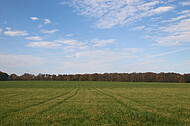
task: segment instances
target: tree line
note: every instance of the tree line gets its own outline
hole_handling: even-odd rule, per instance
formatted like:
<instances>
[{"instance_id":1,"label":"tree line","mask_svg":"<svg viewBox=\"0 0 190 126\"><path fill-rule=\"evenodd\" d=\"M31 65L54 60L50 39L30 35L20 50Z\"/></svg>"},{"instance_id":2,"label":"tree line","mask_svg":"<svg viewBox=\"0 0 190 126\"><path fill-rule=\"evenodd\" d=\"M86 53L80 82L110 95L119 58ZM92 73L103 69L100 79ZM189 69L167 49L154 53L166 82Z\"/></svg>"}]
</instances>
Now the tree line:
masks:
<instances>
[{"instance_id":1,"label":"tree line","mask_svg":"<svg viewBox=\"0 0 190 126\"><path fill-rule=\"evenodd\" d=\"M130 82L167 82L186 83L190 83L190 74L184 74L182 75L178 73L154 73L150 72L142 73L107 73L101 74L97 73L91 74L72 74L74 75L62 74L57 75L53 74L40 74L36 75L27 73L22 74L24 75L19 76L15 74L12 74L8 75L7 73L3 72L0 71L0 81L111 81Z\"/></svg>"}]
</instances>

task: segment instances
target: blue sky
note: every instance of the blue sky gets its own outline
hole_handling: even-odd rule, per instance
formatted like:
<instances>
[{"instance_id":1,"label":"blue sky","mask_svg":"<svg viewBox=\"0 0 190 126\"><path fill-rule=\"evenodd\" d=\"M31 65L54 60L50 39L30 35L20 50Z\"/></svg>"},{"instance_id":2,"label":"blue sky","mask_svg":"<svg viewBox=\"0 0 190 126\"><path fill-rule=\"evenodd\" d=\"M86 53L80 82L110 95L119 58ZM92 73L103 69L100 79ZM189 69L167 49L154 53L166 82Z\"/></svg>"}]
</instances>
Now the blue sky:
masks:
<instances>
[{"instance_id":1,"label":"blue sky","mask_svg":"<svg viewBox=\"0 0 190 126\"><path fill-rule=\"evenodd\" d=\"M0 70L9 73L14 73L18 74L29 73L37 74L39 73L64 74L86 73L125 72L129 73L134 72L168 72L189 73L190 69L190 0L101 0L37 0L0 0Z\"/></svg>"}]
</instances>

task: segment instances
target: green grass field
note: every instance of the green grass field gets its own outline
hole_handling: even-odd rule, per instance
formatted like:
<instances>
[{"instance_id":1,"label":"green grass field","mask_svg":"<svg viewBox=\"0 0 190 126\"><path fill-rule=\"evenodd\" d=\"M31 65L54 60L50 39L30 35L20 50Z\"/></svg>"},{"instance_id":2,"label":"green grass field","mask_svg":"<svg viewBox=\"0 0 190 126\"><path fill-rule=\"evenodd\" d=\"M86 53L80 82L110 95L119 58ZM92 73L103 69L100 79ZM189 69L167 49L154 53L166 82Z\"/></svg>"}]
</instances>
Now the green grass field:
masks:
<instances>
[{"instance_id":1,"label":"green grass field","mask_svg":"<svg viewBox=\"0 0 190 126\"><path fill-rule=\"evenodd\" d=\"M68 82L54 81L50 82L36 81L5 81L7 82L0 81L0 126L9 125L13 126L18 125L58 125L56 126L65 125L74 125L78 126L80 125L84 126L89 125L97 126L102 125L108 125L112 126L123 125L129 126L136 125L145 125L149 126L152 125L167 126L172 125L181 126L190 126L190 84L160 83L140 83L118 82Z\"/></svg>"}]
</instances>

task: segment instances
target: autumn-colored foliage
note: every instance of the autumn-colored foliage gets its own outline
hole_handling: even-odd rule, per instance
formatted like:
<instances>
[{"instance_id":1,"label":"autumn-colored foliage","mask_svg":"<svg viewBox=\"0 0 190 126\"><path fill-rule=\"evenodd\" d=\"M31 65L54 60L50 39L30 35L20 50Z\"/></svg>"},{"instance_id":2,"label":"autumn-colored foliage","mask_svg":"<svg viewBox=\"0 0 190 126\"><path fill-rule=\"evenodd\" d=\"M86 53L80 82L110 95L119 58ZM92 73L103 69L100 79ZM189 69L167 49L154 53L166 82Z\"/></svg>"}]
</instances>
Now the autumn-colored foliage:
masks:
<instances>
[{"instance_id":1,"label":"autumn-colored foliage","mask_svg":"<svg viewBox=\"0 0 190 126\"><path fill-rule=\"evenodd\" d=\"M46 74L41 74L35 75L27 73L23 74L24 75L19 76L15 74L8 75L7 73L0 72L0 80L3 81L9 80L10 81L15 81L19 80L26 81L31 81L35 80L44 81L111 81L130 82L167 82L186 83L190 83L190 74L183 74L183 75L176 73L154 73L150 72L144 73L107 73L101 74L97 73L91 74L75 74L71 75L63 74L56 75Z\"/></svg>"}]
</instances>

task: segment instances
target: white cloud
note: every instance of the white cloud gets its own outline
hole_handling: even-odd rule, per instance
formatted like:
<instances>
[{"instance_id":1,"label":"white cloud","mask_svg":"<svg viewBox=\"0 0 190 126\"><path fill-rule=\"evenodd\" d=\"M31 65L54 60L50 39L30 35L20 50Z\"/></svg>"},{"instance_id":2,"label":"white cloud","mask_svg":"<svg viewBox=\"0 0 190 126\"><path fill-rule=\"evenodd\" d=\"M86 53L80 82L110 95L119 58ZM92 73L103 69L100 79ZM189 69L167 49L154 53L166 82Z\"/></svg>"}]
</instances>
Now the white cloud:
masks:
<instances>
[{"instance_id":1,"label":"white cloud","mask_svg":"<svg viewBox=\"0 0 190 126\"><path fill-rule=\"evenodd\" d=\"M190 2L188 1L184 2L181 2L181 5L184 6L190 6Z\"/></svg>"},{"instance_id":2,"label":"white cloud","mask_svg":"<svg viewBox=\"0 0 190 126\"><path fill-rule=\"evenodd\" d=\"M12 31L5 31L4 33L5 35L14 36L24 36L28 35L27 31L14 30Z\"/></svg>"},{"instance_id":3,"label":"white cloud","mask_svg":"<svg viewBox=\"0 0 190 126\"><path fill-rule=\"evenodd\" d=\"M91 42L95 44L92 46L97 46L101 47L102 46L107 46L105 45L113 43L117 40L113 39L111 39L105 40L93 39L95 40L91 40L93 41Z\"/></svg>"},{"instance_id":4,"label":"white cloud","mask_svg":"<svg viewBox=\"0 0 190 126\"><path fill-rule=\"evenodd\" d=\"M161 27L159 30L163 32L164 35L160 37L157 36L155 39L158 43L154 45L165 45L163 46L178 45L183 44L185 42L190 42L190 17L189 19L185 19L180 21L176 23L172 23L169 25L165 27Z\"/></svg>"},{"instance_id":5,"label":"white cloud","mask_svg":"<svg viewBox=\"0 0 190 126\"><path fill-rule=\"evenodd\" d=\"M62 39L58 40L53 41L61 44L63 44L63 49L68 52L74 52L78 50L84 50L88 48L89 46L88 45L88 41L80 41L73 39L60 40Z\"/></svg>"},{"instance_id":6,"label":"white cloud","mask_svg":"<svg viewBox=\"0 0 190 126\"><path fill-rule=\"evenodd\" d=\"M132 29L136 31L137 30L141 30L145 28L145 26L138 26L140 27L136 27Z\"/></svg>"},{"instance_id":7,"label":"white cloud","mask_svg":"<svg viewBox=\"0 0 190 126\"><path fill-rule=\"evenodd\" d=\"M154 17L149 19L153 20L158 20L163 18L161 17Z\"/></svg>"},{"instance_id":8,"label":"white cloud","mask_svg":"<svg viewBox=\"0 0 190 126\"><path fill-rule=\"evenodd\" d=\"M96 47L102 47L107 45L108 44L114 43L117 40L113 39L104 40L94 39L92 40L90 44L87 40L83 41L79 41L74 39L58 39L60 40L55 40L51 42L42 41L38 42L33 42L29 44L28 44L25 46L32 47L49 48L53 48L62 47L65 51L70 52L72 52L80 50L84 50ZM28 39L32 40L36 39L36 40L40 38L36 37L26 37L26 39Z\"/></svg>"},{"instance_id":9,"label":"white cloud","mask_svg":"<svg viewBox=\"0 0 190 126\"><path fill-rule=\"evenodd\" d=\"M111 69L115 68L113 64L112 66L113 63L108 63L97 61L92 61L84 62L76 60L72 60L74 61L68 61L60 63L59 67L59 71L64 71L64 72L69 74L72 73L99 73L103 72L101 73L108 72L110 70L111 72Z\"/></svg>"},{"instance_id":10,"label":"white cloud","mask_svg":"<svg viewBox=\"0 0 190 126\"><path fill-rule=\"evenodd\" d=\"M73 52L76 54L71 56L72 60L60 61L59 64L60 62L59 70L64 71L67 73L72 73L72 72L76 73L77 70L77 73L92 73L96 72L100 73L111 72L115 72L113 71L119 72L120 70L121 65L120 63L126 64L129 60L130 61L140 58L139 57L131 54L127 51L128 52L122 51L118 51L106 49L100 49L102 50L96 49L86 49L88 50ZM124 70L123 68L122 70ZM125 70L127 70L126 68Z\"/></svg>"},{"instance_id":11,"label":"white cloud","mask_svg":"<svg viewBox=\"0 0 190 126\"><path fill-rule=\"evenodd\" d=\"M69 34L65 36L70 37L74 35L75 34Z\"/></svg>"},{"instance_id":12,"label":"white cloud","mask_svg":"<svg viewBox=\"0 0 190 126\"><path fill-rule=\"evenodd\" d=\"M185 19L175 24L171 24L171 25L165 27L161 27L162 30L166 32L173 33L174 35L179 34L182 32L190 32L190 17L189 19Z\"/></svg>"},{"instance_id":13,"label":"white cloud","mask_svg":"<svg viewBox=\"0 0 190 126\"><path fill-rule=\"evenodd\" d=\"M1 27L0 30L0 35L2 33L3 29Z\"/></svg>"},{"instance_id":14,"label":"white cloud","mask_svg":"<svg viewBox=\"0 0 190 126\"><path fill-rule=\"evenodd\" d=\"M46 60L44 58L36 56L28 55L16 55L4 54L0 54L0 66L7 67L28 67L42 64L46 63Z\"/></svg>"},{"instance_id":15,"label":"white cloud","mask_svg":"<svg viewBox=\"0 0 190 126\"><path fill-rule=\"evenodd\" d=\"M175 70L173 69L171 69L166 65L167 61L161 60L152 60L148 59L150 60L139 61L141 62L135 62L128 64L127 63L124 65L122 65L118 67L118 71L125 72L126 72L126 71L130 73L135 72L167 72L171 70Z\"/></svg>"},{"instance_id":16,"label":"white cloud","mask_svg":"<svg viewBox=\"0 0 190 126\"><path fill-rule=\"evenodd\" d=\"M177 13L180 14L186 14L190 13L190 10L184 10L184 11Z\"/></svg>"},{"instance_id":17,"label":"white cloud","mask_svg":"<svg viewBox=\"0 0 190 126\"><path fill-rule=\"evenodd\" d=\"M169 6L158 6L162 2L156 1L147 2L140 0L95 0L97 1L91 0L74 0L73 5L76 9L79 14L91 17L93 17L98 20L95 22L95 26L99 28L110 28L117 25L123 25L133 23L145 17L151 16L164 13L169 11L173 9L173 7Z\"/></svg>"},{"instance_id":18,"label":"white cloud","mask_svg":"<svg viewBox=\"0 0 190 126\"><path fill-rule=\"evenodd\" d=\"M126 48L122 50L133 53L138 53L143 51L143 49L141 48Z\"/></svg>"},{"instance_id":19,"label":"white cloud","mask_svg":"<svg viewBox=\"0 0 190 126\"><path fill-rule=\"evenodd\" d=\"M39 20L39 18L37 17L30 17L31 20L36 21L34 20Z\"/></svg>"},{"instance_id":20,"label":"white cloud","mask_svg":"<svg viewBox=\"0 0 190 126\"><path fill-rule=\"evenodd\" d=\"M63 1L58 4L63 5L69 4L69 2Z\"/></svg>"},{"instance_id":21,"label":"white cloud","mask_svg":"<svg viewBox=\"0 0 190 126\"><path fill-rule=\"evenodd\" d=\"M62 45L58 43L45 41L42 41L38 42L32 42L26 45L26 46L30 47L43 48L53 49L54 48L61 47Z\"/></svg>"},{"instance_id":22,"label":"white cloud","mask_svg":"<svg viewBox=\"0 0 190 126\"><path fill-rule=\"evenodd\" d=\"M8 31L12 29L13 28L7 27L6 28Z\"/></svg>"},{"instance_id":23,"label":"white cloud","mask_svg":"<svg viewBox=\"0 0 190 126\"><path fill-rule=\"evenodd\" d=\"M182 19L190 17L190 10L187 10L183 11L177 14L183 14L177 17L172 18L168 20L164 20L161 22L171 22L178 21Z\"/></svg>"},{"instance_id":24,"label":"white cloud","mask_svg":"<svg viewBox=\"0 0 190 126\"><path fill-rule=\"evenodd\" d=\"M72 39L61 40L61 39L59 40L55 40L51 42L46 41L32 42L26 45L28 47L42 48L46 48L53 49L60 47L66 51L69 52L73 52L79 50L83 50L87 48L88 48L88 43L89 42L85 41L84 42Z\"/></svg>"},{"instance_id":25,"label":"white cloud","mask_svg":"<svg viewBox=\"0 0 190 126\"><path fill-rule=\"evenodd\" d=\"M169 46L176 45L180 45L184 42L190 42L189 39L190 41L190 33L182 33L178 35L171 35L164 37L157 38L159 39L155 41L159 42L158 43L153 45L157 45Z\"/></svg>"},{"instance_id":26,"label":"white cloud","mask_svg":"<svg viewBox=\"0 0 190 126\"><path fill-rule=\"evenodd\" d=\"M171 10L174 8L170 6L166 7L159 7L150 11L150 15L156 14L160 14Z\"/></svg>"},{"instance_id":27,"label":"white cloud","mask_svg":"<svg viewBox=\"0 0 190 126\"><path fill-rule=\"evenodd\" d=\"M42 38L38 36L35 36L31 37L26 37L25 39L31 40L38 41L42 40Z\"/></svg>"},{"instance_id":28,"label":"white cloud","mask_svg":"<svg viewBox=\"0 0 190 126\"><path fill-rule=\"evenodd\" d=\"M110 50L112 51L108 50L104 49L105 50L86 50L84 51L76 52L75 56L73 56L72 60L65 61L61 61L59 62L60 64L59 68L62 72L63 71L70 73L75 72L76 74L76 70L79 73L89 73L100 72L102 73L107 72L111 72L115 71L118 67L118 61L123 62L121 63L126 63L127 60L131 60L136 58L138 57L125 52L121 52Z\"/></svg>"},{"instance_id":29,"label":"white cloud","mask_svg":"<svg viewBox=\"0 0 190 126\"><path fill-rule=\"evenodd\" d=\"M77 58L77 59L66 61L59 61L59 65L57 71L63 71L66 73L76 73L77 70L77 73L110 73L117 72L122 73L143 72L168 72L168 65L166 65L166 62L168 61L160 60L145 60L138 62L140 61L132 60L138 57L128 58L130 57L122 58L120 59L123 59L119 61L123 63L124 64L119 64L118 61L119 58L115 58L115 55L117 55L117 52L107 55L105 55L105 60L104 58L100 59L96 58L94 60L90 58L90 60L86 61L85 59L84 61ZM172 67L174 68L169 68L169 70L176 70L177 67ZM107 51L104 52L102 51L103 54L106 54ZM113 58L113 60L111 55L112 55L114 54ZM107 56L110 57L112 58L107 58ZM98 57L100 54L96 56ZM188 63L189 64L185 66L187 66L190 64Z\"/></svg>"},{"instance_id":30,"label":"white cloud","mask_svg":"<svg viewBox=\"0 0 190 126\"><path fill-rule=\"evenodd\" d=\"M168 0L169 4L171 2L177 1L175 0Z\"/></svg>"},{"instance_id":31,"label":"white cloud","mask_svg":"<svg viewBox=\"0 0 190 126\"><path fill-rule=\"evenodd\" d=\"M50 19L44 19L44 24L48 24L51 23Z\"/></svg>"},{"instance_id":32,"label":"white cloud","mask_svg":"<svg viewBox=\"0 0 190 126\"><path fill-rule=\"evenodd\" d=\"M105 62L109 63L110 62L118 62L118 60L124 60L136 58L137 57L127 52L117 51L104 50L95 50L91 49L93 50L87 50L79 52L76 53L76 57L81 60L84 61L92 61Z\"/></svg>"},{"instance_id":33,"label":"white cloud","mask_svg":"<svg viewBox=\"0 0 190 126\"><path fill-rule=\"evenodd\" d=\"M58 29L55 29L51 30L41 30L42 33L52 34L58 31Z\"/></svg>"},{"instance_id":34,"label":"white cloud","mask_svg":"<svg viewBox=\"0 0 190 126\"><path fill-rule=\"evenodd\" d=\"M62 43L68 45L73 45L73 46L78 44L80 42L78 41L73 39L69 39L67 40L56 40L56 42Z\"/></svg>"}]
</instances>

